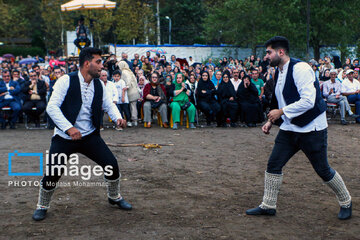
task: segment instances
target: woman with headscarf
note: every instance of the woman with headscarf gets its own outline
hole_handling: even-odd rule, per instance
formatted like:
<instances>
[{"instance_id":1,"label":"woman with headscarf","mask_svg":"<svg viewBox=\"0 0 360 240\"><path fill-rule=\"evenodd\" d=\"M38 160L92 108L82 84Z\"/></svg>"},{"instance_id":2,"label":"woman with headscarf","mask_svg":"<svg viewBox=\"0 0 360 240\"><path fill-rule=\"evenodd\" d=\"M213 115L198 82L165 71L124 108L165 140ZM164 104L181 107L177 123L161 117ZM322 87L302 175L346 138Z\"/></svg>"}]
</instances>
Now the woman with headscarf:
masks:
<instances>
[{"instance_id":1,"label":"woman with headscarf","mask_svg":"<svg viewBox=\"0 0 360 240\"><path fill-rule=\"evenodd\" d=\"M218 123L218 126L222 126L221 125L220 121L221 117L219 114L221 110L221 108L219 104L216 100L215 98L216 92L215 86L214 85L209 78L209 74L207 71L203 71L202 73L201 71L201 77L198 83L198 86L196 91L197 99L197 103L200 110L204 113L206 117L207 125L209 126L216 116L216 119Z\"/></svg>"},{"instance_id":2,"label":"woman with headscarf","mask_svg":"<svg viewBox=\"0 0 360 240\"><path fill-rule=\"evenodd\" d=\"M171 104L168 106L172 109L172 113L171 111L173 122L174 122L173 127L174 130L178 129L178 123L180 123L180 114L181 110L185 110L187 112L187 116L189 120L189 124L192 129L196 128L194 123L195 119L196 109L194 105L190 102L189 97L192 93L189 86L185 83L185 76L181 73L177 73L175 76L175 80L173 84L172 83L172 88L168 94L173 96Z\"/></svg>"},{"instance_id":3,"label":"woman with headscarf","mask_svg":"<svg viewBox=\"0 0 360 240\"><path fill-rule=\"evenodd\" d=\"M231 127L236 127L236 124L238 112L238 104L236 100L236 92L234 87L230 80L230 73L227 71L225 71L222 76L222 80L218 87L217 92L218 100L221 106L221 117L222 115L221 122L222 126L226 126L226 125L225 121L226 117L230 117L231 124L230 122Z\"/></svg>"},{"instance_id":4,"label":"woman with headscarf","mask_svg":"<svg viewBox=\"0 0 360 240\"><path fill-rule=\"evenodd\" d=\"M144 87L150 82L144 77L146 76L140 76L138 83L138 86L140 90L140 97L137 102L138 118L139 119L141 119L141 110L143 99L143 93Z\"/></svg>"},{"instance_id":5,"label":"woman with headscarf","mask_svg":"<svg viewBox=\"0 0 360 240\"><path fill-rule=\"evenodd\" d=\"M127 92L129 101L129 106L131 114L131 121L128 121L128 126L131 127L133 122L134 127L138 125L138 119L137 102L140 97L140 90L138 86L137 80L134 74L130 69L128 65L125 61L121 61L117 64L122 73L122 78L125 82L128 88Z\"/></svg>"},{"instance_id":6,"label":"woman with headscarf","mask_svg":"<svg viewBox=\"0 0 360 240\"><path fill-rule=\"evenodd\" d=\"M144 88L143 92L143 96L144 100L143 103L144 121L148 124L146 125L149 129L151 126L151 110L154 109L158 109L162 119L163 125L164 128L168 128L167 108L167 104L166 91L164 85L160 84L159 81L159 75L156 71L151 74L150 82Z\"/></svg>"},{"instance_id":7,"label":"woman with headscarf","mask_svg":"<svg viewBox=\"0 0 360 240\"><path fill-rule=\"evenodd\" d=\"M217 89L219 85L222 80L222 74L220 70L216 70L211 79L211 81L214 85L216 89Z\"/></svg>"},{"instance_id":8,"label":"woman with headscarf","mask_svg":"<svg viewBox=\"0 0 360 240\"><path fill-rule=\"evenodd\" d=\"M256 127L256 123L263 122L263 117L262 106L260 100L258 96L258 91L255 85L251 81L251 76L245 75L242 82L241 82L237 92L237 98L239 103L240 113L240 121L245 122L248 127Z\"/></svg>"}]
</instances>

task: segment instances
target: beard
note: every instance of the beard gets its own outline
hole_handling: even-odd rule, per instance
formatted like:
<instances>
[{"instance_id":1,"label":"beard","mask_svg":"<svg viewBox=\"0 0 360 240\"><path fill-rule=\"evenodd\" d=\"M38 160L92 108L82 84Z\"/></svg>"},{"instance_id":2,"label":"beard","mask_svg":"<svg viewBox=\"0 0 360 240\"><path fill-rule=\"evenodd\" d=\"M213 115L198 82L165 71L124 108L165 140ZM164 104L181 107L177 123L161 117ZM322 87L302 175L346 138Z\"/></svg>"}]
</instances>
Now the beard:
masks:
<instances>
[{"instance_id":1,"label":"beard","mask_svg":"<svg viewBox=\"0 0 360 240\"><path fill-rule=\"evenodd\" d=\"M275 67L279 65L281 61L281 59L277 54L276 57L273 57L275 58L269 61L271 67Z\"/></svg>"},{"instance_id":2,"label":"beard","mask_svg":"<svg viewBox=\"0 0 360 240\"><path fill-rule=\"evenodd\" d=\"M99 71L95 68L90 68L88 72L89 75L94 79L95 78L99 78L100 76L100 71Z\"/></svg>"}]
</instances>

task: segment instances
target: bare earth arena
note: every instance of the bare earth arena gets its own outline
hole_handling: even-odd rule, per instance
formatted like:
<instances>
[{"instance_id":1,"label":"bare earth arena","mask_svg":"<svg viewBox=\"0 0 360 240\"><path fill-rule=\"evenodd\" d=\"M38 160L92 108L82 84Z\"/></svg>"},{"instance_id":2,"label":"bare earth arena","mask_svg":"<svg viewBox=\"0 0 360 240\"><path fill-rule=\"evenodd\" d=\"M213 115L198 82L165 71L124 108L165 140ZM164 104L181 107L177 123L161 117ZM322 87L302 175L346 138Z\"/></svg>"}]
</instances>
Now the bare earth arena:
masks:
<instances>
[{"instance_id":1,"label":"bare earth arena","mask_svg":"<svg viewBox=\"0 0 360 240\"><path fill-rule=\"evenodd\" d=\"M87 182L80 177L63 176L60 180L61 184L55 193L46 220L41 222L35 222L31 218L38 196L38 182L42 177L28 176L8 176L8 153L17 150L21 152L45 152L49 147L53 131L43 130L9 130L1 132L0 193L0 239L97 239L293 239L360 239L360 174L360 164L359 149L360 129L358 124L343 126L330 123L328 131L328 152L329 162L342 176L351 194L354 208L352 220L340 222L337 218L339 206L333 193L314 172L304 154L300 151L291 159L284 169L284 179L277 205L277 215L273 217L245 215L245 210L260 203L263 195L264 173L269 155L272 149L278 128L274 127L269 135L264 135L259 127L230 129L216 128L198 128L194 130L183 129L179 131L173 131L155 126L150 129L132 128L119 132L107 129L101 133L104 141L114 143L173 143L175 146L165 146L160 149L144 149L140 147L110 147L118 161L121 173L121 193L133 206L133 211L122 211L108 203L102 176L92 176ZM80 165L96 165L89 159L80 155ZM36 168L24 159L20 164L24 168Z\"/></svg>"}]
</instances>

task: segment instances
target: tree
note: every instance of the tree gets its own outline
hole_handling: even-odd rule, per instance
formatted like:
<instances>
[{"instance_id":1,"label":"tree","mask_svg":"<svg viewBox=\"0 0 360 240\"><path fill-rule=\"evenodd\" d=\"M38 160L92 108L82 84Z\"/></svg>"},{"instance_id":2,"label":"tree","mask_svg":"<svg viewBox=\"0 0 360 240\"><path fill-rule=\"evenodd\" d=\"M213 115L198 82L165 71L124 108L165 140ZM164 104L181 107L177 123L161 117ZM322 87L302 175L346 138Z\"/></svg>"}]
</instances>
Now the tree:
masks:
<instances>
[{"instance_id":1,"label":"tree","mask_svg":"<svg viewBox=\"0 0 360 240\"><path fill-rule=\"evenodd\" d=\"M183 0L175 0L173 1L164 1L160 2L161 10L160 8L161 24L161 30L163 42L165 42L164 39L168 39L169 32L168 31L168 25L169 23L165 16L169 16L172 21L172 43L181 44L192 44L197 43L205 41L200 37L203 30L202 23L205 15L205 11L203 1Z\"/></svg>"}]
</instances>

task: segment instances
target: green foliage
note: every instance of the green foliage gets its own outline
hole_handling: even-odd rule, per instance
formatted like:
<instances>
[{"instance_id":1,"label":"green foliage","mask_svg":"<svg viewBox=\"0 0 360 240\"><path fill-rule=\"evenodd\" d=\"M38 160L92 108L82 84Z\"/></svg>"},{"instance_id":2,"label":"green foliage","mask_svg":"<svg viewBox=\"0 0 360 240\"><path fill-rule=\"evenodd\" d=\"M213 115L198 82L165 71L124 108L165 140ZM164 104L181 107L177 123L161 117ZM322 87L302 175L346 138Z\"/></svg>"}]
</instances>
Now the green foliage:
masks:
<instances>
[{"instance_id":1,"label":"green foliage","mask_svg":"<svg viewBox=\"0 0 360 240\"><path fill-rule=\"evenodd\" d=\"M14 54L12 55L17 56L23 55L21 56L25 57L28 55L33 56L40 55L38 56L43 56L45 53L43 49L38 47L28 47L14 46L16 47L8 46L1 46L0 49L0 56L1 56L8 53Z\"/></svg>"},{"instance_id":2,"label":"green foliage","mask_svg":"<svg viewBox=\"0 0 360 240\"><path fill-rule=\"evenodd\" d=\"M250 47L255 50L256 45L261 45L269 38L276 35L282 35L287 37L290 41L292 49L297 49L297 51L304 52L306 48L306 38L307 0L281 0L277 1L267 0L258 0L254 1L244 0L225 0L223 4L218 7L209 6L209 13L204 20L205 33L209 41L213 43L222 43L235 44L244 47ZM344 0L339 1L327 0L310 0L310 46L314 48L316 58L319 58L319 50L321 45L340 44L345 45L356 42L355 36L359 36L359 28L350 27L355 25L359 26L359 19L354 10L357 6L356 1Z\"/></svg>"},{"instance_id":3,"label":"green foliage","mask_svg":"<svg viewBox=\"0 0 360 240\"><path fill-rule=\"evenodd\" d=\"M205 10L204 6L203 1L183 0L175 0L171 1L166 1L160 2L161 7L160 11L161 21L161 35L162 43L168 43L169 30L168 29L169 21L164 16L169 16L172 21L172 44L184 44L191 45L195 43L204 43L203 38L199 37L203 30L202 24L205 14Z\"/></svg>"}]
</instances>

